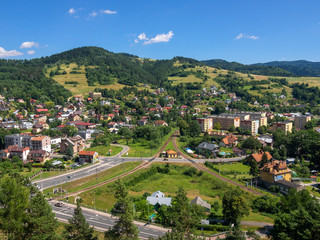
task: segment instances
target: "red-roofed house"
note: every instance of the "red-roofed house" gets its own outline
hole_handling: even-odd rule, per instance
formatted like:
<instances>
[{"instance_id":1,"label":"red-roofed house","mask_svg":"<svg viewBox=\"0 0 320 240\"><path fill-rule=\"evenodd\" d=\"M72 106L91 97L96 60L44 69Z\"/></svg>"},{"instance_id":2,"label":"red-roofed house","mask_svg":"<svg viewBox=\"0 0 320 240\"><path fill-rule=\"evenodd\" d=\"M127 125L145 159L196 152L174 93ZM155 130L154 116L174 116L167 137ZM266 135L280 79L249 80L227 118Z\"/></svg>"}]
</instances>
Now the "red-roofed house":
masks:
<instances>
[{"instance_id":1,"label":"red-roofed house","mask_svg":"<svg viewBox=\"0 0 320 240\"><path fill-rule=\"evenodd\" d=\"M40 108L42 109L39 108L37 109L36 110L37 113L48 112L48 109L44 109Z\"/></svg>"},{"instance_id":2,"label":"red-roofed house","mask_svg":"<svg viewBox=\"0 0 320 240\"><path fill-rule=\"evenodd\" d=\"M80 151L79 154L79 163L82 164L86 162L88 163L92 163L98 159L98 153L94 151Z\"/></svg>"},{"instance_id":3,"label":"red-roofed house","mask_svg":"<svg viewBox=\"0 0 320 240\"><path fill-rule=\"evenodd\" d=\"M168 126L168 124L163 120L158 120L154 122L154 125L157 126Z\"/></svg>"}]
</instances>

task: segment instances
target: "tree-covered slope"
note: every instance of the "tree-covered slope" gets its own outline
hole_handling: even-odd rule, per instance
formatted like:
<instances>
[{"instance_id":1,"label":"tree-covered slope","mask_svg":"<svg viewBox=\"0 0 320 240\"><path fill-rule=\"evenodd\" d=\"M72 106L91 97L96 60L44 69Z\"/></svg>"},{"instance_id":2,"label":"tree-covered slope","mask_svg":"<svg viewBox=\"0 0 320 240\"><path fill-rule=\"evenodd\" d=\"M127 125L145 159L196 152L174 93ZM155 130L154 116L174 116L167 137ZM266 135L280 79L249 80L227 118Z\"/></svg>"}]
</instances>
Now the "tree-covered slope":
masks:
<instances>
[{"instance_id":1,"label":"tree-covered slope","mask_svg":"<svg viewBox=\"0 0 320 240\"><path fill-rule=\"evenodd\" d=\"M206 60L200 61L203 63L209 66L216 67L214 68L219 68L233 71L251 74L261 75L272 76L280 76L284 77L295 76L295 74L291 72L281 68L273 66L250 65L247 65L236 62L229 62L224 60L218 59L212 59L210 60Z\"/></svg>"},{"instance_id":2,"label":"tree-covered slope","mask_svg":"<svg viewBox=\"0 0 320 240\"><path fill-rule=\"evenodd\" d=\"M71 92L59 84L51 78L46 77L44 73L44 68L36 62L19 60L0 60L0 94L9 97L13 97L25 99L29 98L38 99L42 101L53 101L57 103L62 104L67 98L71 96Z\"/></svg>"},{"instance_id":3,"label":"tree-covered slope","mask_svg":"<svg viewBox=\"0 0 320 240\"><path fill-rule=\"evenodd\" d=\"M298 76L315 77L320 77L320 62L312 62L303 60L300 60L296 61L275 61L264 63L260 63L255 65L264 66L266 66L277 67L293 73L294 74Z\"/></svg>"}]
</instances>

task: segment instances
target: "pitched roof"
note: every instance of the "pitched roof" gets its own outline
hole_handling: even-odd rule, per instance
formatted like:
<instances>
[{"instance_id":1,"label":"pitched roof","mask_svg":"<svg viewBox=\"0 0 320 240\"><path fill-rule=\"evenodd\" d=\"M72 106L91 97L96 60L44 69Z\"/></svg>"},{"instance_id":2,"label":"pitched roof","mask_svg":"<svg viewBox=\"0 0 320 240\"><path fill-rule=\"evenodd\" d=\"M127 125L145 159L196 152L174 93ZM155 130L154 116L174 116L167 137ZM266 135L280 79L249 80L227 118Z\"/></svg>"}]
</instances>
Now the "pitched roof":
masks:
<instances>
[{"instance_id":1,"label":"pitched roof","mask_svg":"<svg viewBox=\"0 0 320 240\"><path fill-rule=\"evenodd\" d=\"M32 136L31 141L41 141L46 137L44 136L38 136L37 137L33 137Z\"/></svg>"},{"instance_id":2,"label":"pitched roof","mask_svg":"<svg viewBox=\"0 0 320 240\"><path fill-rule=\"evenodd\" d=\"M258 162L260 162L262 159L264 153L267 155L267 160L270 161L268 160L272 159L272 157L270 153L268 152L260 152L258 153L254 153L250 155Z\"/></svg>"},{"instance_id":3,"label":"pitched roof","mask_svg":"<svg viewBox=\"0 0 320 240\"><path fill-rule=\"evenodd\" d=\"M209 209L211 208L211 205L205 201L200 198L202 197L198 196L196 198L192 200L190 204L193 205L195 204L206 208Z\"/></svg>"},{"instance_id":4,"label":"pitched roof","mask_svg":"<svg viewBox=\"0 0 320 240\"><path fill-rule=\"evenodd\" d=\"M210 150L216 150L214 149L219 148L219 146L215 144L204 142L203 142L199 144L197 148L207 149Z\"/></svg>"},{"instance_id":5,"label":"pitched roof","mask_svg":"<svg viewBox=\"0 0 320 240\"><path fill-rule=\"evenodd\" d=\"M238 140L238 138L232 135L227 135L226 137L222 139L222 143L223 141L226 145L233 144Z\"/></svg>"},{"instance_id":6,"label":"pitched roof","mask_svg":"<svg viewBox=\"0 0 320 240\"><path fill-rule=\"evenodd\" d=\"M166 153L169 154L176 154L178 153L173 150L167 150Z\"/></svg>"},{"instance_id":7,"label":"pitched roof","mask_svg":"<svg viewBox=\"0 0 320 240\"><path fill-rule=\"evenodd\" d=\"M171 206L171 203L172 199L168 197L154 197L148 196L147 198L147 202L152 205L157 205L155 204L164 205Z\"/></svg>"},{"instance_id":8,"label":"pitched roof","mask_svg":"<svg viewBox=\"0 0 320 240\"><path fill-rule=\"evenodd\" d=\"M273 174L274 175L282 174L285 172L283 171L290 173L288 172L292 172L287 166L286 162L284 161L273 160L273 161L264 164L264 165L260 170L269 172Z\"/></svg>"},{"instance_id":9,"label":"pitched roof","mask_svg":"<svg viewBox=\"0 0 320 240\"><path fill-rule=\"evenodd\" d=\"M92 156L97 152L93 151L81 151L80 150L79 155L85 155Z\"/></svg>"}]
</instances>

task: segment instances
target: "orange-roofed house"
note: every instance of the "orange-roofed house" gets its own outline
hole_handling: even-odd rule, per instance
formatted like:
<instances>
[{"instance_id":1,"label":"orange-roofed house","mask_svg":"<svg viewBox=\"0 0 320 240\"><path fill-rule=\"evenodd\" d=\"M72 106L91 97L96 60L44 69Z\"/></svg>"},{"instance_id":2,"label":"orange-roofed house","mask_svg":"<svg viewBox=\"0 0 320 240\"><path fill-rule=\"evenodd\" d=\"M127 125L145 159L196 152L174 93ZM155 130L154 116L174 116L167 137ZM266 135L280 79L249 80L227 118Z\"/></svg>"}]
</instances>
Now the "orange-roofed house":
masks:
<instances>
[{"instance_id":1,"label":"orange-roofed house","mask_svg":"<svg viewBox=\"0 0 320 240\"><path fill-rule=\"evenodd\" d=\"M87 163L92 163L96 161L97 159L98 161L98 153L94 151L80 151L79 154L79 163L82 164L86 162Z\"/></svg>"},{"instance_id":2,"label":"orange-roofed house","mask_svg":"<svg viewBox=\"0 0 320 240\"><path fill-rule=\"evenodd\" d=\"M260 163L262 159L264 152L267 156L267 160L269 161L273 158L269 152L265 152L259 151L261 152L251 154L248 158L248 160L254 160L258 163Z\"/></svg>"},{"instance_id":3,"label":"orange-roofed house","mask_svg":"<svg viewBox=\"0 0 320 240\"><path fill-rule=\"evenodd\" d=\"M225 138L224 137L221 141L219 145L221 146L219 147L229 147L236 146L238 143L238 138L231 134L227 135Z\"/></svg>"},{"instance_id":4,"label":"orange-roofed house","mask_svg":"<svg viewBox=\"0 0 320 240\"><path fill-rule=\"evenodd\" d=\"M169 158L177 158L178 157L178 153L173 150L167 150L166 152L166 156Z\"/></svg>"}]
</instances>

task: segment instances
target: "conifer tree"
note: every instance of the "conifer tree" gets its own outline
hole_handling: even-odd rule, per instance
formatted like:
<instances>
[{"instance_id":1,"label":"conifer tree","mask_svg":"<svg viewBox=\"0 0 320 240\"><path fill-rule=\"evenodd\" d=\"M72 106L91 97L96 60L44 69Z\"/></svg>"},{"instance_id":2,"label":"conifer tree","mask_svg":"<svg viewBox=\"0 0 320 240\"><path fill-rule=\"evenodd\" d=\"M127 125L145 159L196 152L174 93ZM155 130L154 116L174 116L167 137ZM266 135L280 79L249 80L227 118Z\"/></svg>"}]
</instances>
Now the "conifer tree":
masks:
<instances>
[{"instance_id":1,"label":"conifer tree","mask_svg":"<svg viewBox=\"0 0 320 240\"><path fill-rule=\"evenodd\" d=\"M124 239L129 240L134 240L138 239L138 229L133 223L134 213L133 204L128 195L128 191L125 185L119 179L116 183L115 197L117 200L112 210L112 215L120 217L119 218L114 226L109 231L105 232L105 239L116 240Z\"/></svg>"},{"instance_id":2,"label":"conifer tree","mask_svg":"<svg viewBox=\"0 0 320 240\"><path fill-rule=\"evenodd\" d=\"M25 230L25 239L36 240L44 240L49 239L51 240L60 239L58 235L57 235L55 231L58 226L58 222L55 218L55 214L52 211L51 207L45 199L41 192L37 192L37 193L30 201L30 206L27 212L27 222Z\"/></svg>"},{"instance_id":3,"label":"conifer tree","mask_svg":"<svg viewBox=\"0 0 320 240\"><path fill-rule=\"evenodd\" d=\"M80 205L80 201L78 199L77 203L77 207L74 211L74 216L70 219L68 220L69 224L65 226L65 230L63 234L65 238L65 239L76 240L97 240L97 236L94 236L94 231L93 227L90 227L88 223L86 221L81 209Z\"/></svg>"}]
</instances>

